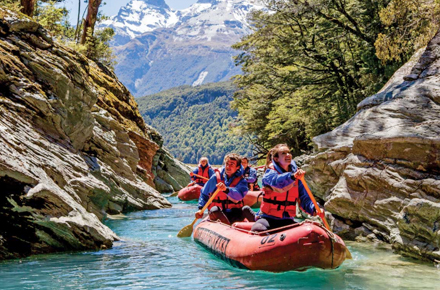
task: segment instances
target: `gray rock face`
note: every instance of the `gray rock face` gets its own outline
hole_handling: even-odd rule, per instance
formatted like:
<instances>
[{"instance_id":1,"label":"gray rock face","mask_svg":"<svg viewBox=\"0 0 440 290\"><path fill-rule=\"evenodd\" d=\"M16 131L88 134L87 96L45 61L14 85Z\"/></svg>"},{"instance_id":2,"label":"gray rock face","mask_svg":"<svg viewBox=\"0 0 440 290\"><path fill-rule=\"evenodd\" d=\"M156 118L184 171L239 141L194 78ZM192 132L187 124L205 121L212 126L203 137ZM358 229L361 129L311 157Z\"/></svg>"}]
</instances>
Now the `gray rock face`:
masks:
<instances>
[{"instance_id":1,"label":"gray rock face","mask_svg":"<svg viewBox=\"0 0 440 290\"><path fill-rule=\"evenodd\" d=\"M307 180L320 198L325 201L325 207L337 217L339 224L333 225L347 237L366 236L391 243L396 250L406 255L431 260L440 260L440 119L440 77L438 73L440 54L437 43L440 36L438 32L436 36L429 44L426 49L418 52L406 65L399 69L379 93L367 98L358 105L358 112L354 117L331 132L318 136L313 140L320 152L312 156L302 156L299 160L308 173ZM341 226L341 221L350 226Z\"/></svg>"},{"instance_id":2,"label":"gray rock face","mask_svg":"<svg viewBox=\"0 0 440 290\"><path fill-rule=\"evenodd\" d=\"M0 8L0 185L2 189L0 197L0 259L20 257L32 254L58 251L107 248L119 237L100 222L108 213L115 214L132 210L155 209L171 206L154 187L154 174L168 176L168 189L177 190L186 185L189 169L172 158L161 146L161 136L152 128L146 125L140 115L133 97L111 72L104 67L63 46L53 42L48 33L38 24L7 10Z\"/></svg>"}]
</instances>

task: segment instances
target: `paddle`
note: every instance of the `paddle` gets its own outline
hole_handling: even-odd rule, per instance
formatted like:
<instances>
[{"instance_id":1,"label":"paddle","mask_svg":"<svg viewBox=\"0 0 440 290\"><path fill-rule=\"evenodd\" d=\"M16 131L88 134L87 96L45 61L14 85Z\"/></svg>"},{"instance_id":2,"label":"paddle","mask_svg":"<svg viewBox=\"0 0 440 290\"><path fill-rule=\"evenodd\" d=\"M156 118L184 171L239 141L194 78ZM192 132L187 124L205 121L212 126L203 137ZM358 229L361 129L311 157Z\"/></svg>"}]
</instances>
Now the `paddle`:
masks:
<instances>
[{"instance_id":1,"label":"paddle","mask_svg":"<svg viewBox=\"0 0 440 290\"><path fill-rule=\"evenodd\" d=\"M193 172L192 176L195 176L205 180L209 180L209 178L204 177L200 175L194 174Z\"/></svg>"},{"instance_id":2,"label":"paddle","mask_svg":"<svg viewBox=\"0 0 440 290\"><path fill-rule=\"evenodd\" d=\"M304 177L303 175L300 179L302 182L307 192L315 207L315 209L320 217L321 217L326 228L331 232L330 226L329 225L326 219L324 214L322 214L322 212L316 201L307 184L305 181ZM352 256L347 247L346 250L346 259L352 259Z\"/></svg>"},{"instance_id":3,"label":"paddle","mask_svg":"<svg viewBox=\"0 0 440 290\"><path fill-rule=\"evenodd\" d=\"M195 176L205 180L209 180L210 179L205 177L195 174L193 172L191 176ZM177 192L173 192L170 196L171 197L177 196L179 191L175 191ZM195 184L195 181L189 184L184 188L186 188Z\"/></svg>"},{"instance_id":4,"label":"paddle","mask_svg":"<svg viewBox=\"0 0 440 290\"><path fill-rule=\"evenodd\" d=\"M193 227L197 220L197 218L195 218L193 222L189 225L188 225L181 229L177 235L177 237L181 238L186 237L190 237L193 231ZM217 188L217 189L212 195L205 205L204 206L200 211L203 213L220 191L221 191L220 188Z\"/></svg>"}]
</instances>

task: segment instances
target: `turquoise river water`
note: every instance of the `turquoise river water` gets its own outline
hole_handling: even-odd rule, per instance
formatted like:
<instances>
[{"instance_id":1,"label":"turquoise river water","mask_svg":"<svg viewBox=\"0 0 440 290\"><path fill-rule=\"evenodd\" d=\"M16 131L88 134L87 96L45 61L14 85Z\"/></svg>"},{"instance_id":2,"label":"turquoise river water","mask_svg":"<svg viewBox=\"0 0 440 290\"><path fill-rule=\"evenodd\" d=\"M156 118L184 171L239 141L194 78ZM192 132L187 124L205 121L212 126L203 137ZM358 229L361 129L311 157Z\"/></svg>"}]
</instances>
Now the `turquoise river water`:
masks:
<instances>
[{"instance_id":1,"label":"turquoise river water","mask_svg":"<svg viewBox=\"0 0 440 290\"><path fill-rule=\"evenodd\" d=\"M105 223L121 237L122 241L116 242L113 248L108 250L34 256L26 259L5 261L0 263L0 289L189 289L373 289L440 289L440 270L434 266L403 258L394 254L388 249L370 244L347 243L353 256L353 260L346 260L337 270L324 270L314 269L301 272L272 273L260 271L251 271L235 268L219 259L196 243L190 238L180 239L175 236L183 226L191 224L196 207L194 203L184 203L172 196L172 208L154 211L145 211L132 213L120 219L109 220Z\"/></svg>"}]
</instances>

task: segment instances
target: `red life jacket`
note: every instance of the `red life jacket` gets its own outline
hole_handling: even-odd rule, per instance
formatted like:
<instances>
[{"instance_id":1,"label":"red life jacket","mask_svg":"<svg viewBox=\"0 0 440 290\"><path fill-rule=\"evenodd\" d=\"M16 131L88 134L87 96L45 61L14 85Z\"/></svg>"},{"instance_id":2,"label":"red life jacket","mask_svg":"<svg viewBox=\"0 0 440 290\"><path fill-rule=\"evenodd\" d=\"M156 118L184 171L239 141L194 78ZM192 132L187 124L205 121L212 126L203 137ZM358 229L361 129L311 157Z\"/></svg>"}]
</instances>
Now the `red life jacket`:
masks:
<instances>
[{"instance_id":1,"label":"red life jacket","mask_svg":"<svg viewBox=\"0 0 440 290\"><path fill-rule=\"evenodd\" d=\"M204 171L201 165L199 165L198 168L198 175L200 175L207 178L207 179L211 178L209 176L209 170L210 166L206 166L205 170ZM200 178L196 178L196 183L200 183L204 184L209 180L207 180Z\"/></svg>"},{"instance_id":2,"label":"red life jacket","mask_svg":"<svg viewBox=\"0 0 440 290\"><path fill-rule=\"evenodd\" d=\"M273 188L266 185L263 189L263 198L260 209L262 213L283 219L285 211L289 217L296 217L296 205L297 201L299 202L298 180L295 180L289 187L282 189ZM268 167L273 170L276 170L272 164ZM277 171L279 175L282 173Z\"/></svg>"},{"instance_id":3,"label":"red life jacket","mask_svg":"<svg viewBox=\"0 0 440 290\"><path fill-rule=\"evenodd\" d=\"M226 192L222 191L217 194L217 195L210 205L209 205L208 209L210 209L215 206L217 206L223 210L235 208L242 208L244 204L242 200L236 203L232 201L228 198ZM230 187L234 187L243 179L243 175L235 178L229 186ZM216 179L217 177L217 183L223 182L221 179L220 173L218 169L215 169ZM211 192L210 197L212 194Z\"/></svg>"}]
</instances>

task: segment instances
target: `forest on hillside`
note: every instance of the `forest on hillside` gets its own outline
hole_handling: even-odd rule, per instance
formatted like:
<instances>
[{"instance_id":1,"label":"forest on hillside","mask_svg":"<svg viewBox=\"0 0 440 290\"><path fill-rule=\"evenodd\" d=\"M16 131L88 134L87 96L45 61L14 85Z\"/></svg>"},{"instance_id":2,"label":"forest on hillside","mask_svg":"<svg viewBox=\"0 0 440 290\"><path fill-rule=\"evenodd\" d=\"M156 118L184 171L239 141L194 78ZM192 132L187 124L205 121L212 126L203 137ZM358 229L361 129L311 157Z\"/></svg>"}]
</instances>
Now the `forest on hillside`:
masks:
<instances>
[{"instance_id":1,"label":"forest on hillside","mask_svg":"<svg viewBox=\"0 0 440 290\"><path fill-rule=\"evenodd\" d=\"M235 89L231 82L220 82L195 87L185 86L175 88L137 99L139 110L146 122L158 130L164 139L164 144L176 158L186 163L196 164L201 156L207 156L211 164L222 164L225 154L232 152L248 156L252 156L252 146L245 138L232 134L232 127L236 125L237 113L230 108L230 102Z\"/></svg>"}]
</instances>

